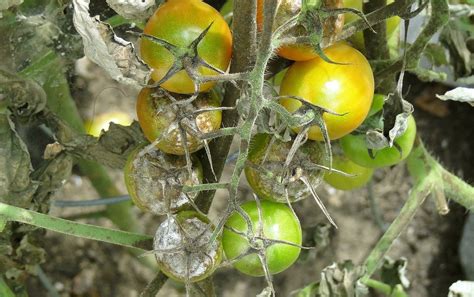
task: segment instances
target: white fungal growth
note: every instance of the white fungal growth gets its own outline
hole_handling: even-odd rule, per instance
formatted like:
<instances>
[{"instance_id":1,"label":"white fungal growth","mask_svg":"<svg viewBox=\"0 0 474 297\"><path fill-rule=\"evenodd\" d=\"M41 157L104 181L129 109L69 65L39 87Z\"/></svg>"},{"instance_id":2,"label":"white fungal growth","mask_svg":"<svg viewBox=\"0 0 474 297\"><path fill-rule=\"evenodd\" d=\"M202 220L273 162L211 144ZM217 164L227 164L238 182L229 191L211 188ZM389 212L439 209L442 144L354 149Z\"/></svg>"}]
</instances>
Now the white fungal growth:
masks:
<instances>
[{"instance_id":1,"label":"white fungal growth","mask_svg":"<svg viewBox=\"0 0 474 297\"><path fill-rule=\"evenodd\" d=\"M197 196L197 192L185 194L181 190L182 185L196 185L201 183L199 173L194 169L190 178L186 166L186 161L184 157L178 156L167 155L156 149L144 153L138 153L133 162L133 167L130 173L132 179L135 186L135 192L132 198L137 206L145 210L159 215L176 212L181 207Z\"/></svg>"},{"instance_id":2,"label":"white fungal growth","mask_svg":"<svg viewBox=\"0 0 474 297\"><path fill-rule=\"evenodd\" d=\"M191 282L201 280L216 267L220 258L220 245L219 240L215 240L213 244L209 244L210 238L212 234L212 229L209 224L202 221L196 217L188 218L182 221L173 216L164 221L159 227L154 238L154 248L159 266L177 279Z\"/></svg>"},{"instance_id":3,"label":"white fungal growth","mask_svg":"<svg viewBox=\"0 0 474 297\"><path fill-rule=\"evenodd\" d=\"M107 4L115 11L120 15L127 19L136 20L145 20L149 18L153 13L155 9L155 0L106 0Z\"/></svg>"}]
</instances>

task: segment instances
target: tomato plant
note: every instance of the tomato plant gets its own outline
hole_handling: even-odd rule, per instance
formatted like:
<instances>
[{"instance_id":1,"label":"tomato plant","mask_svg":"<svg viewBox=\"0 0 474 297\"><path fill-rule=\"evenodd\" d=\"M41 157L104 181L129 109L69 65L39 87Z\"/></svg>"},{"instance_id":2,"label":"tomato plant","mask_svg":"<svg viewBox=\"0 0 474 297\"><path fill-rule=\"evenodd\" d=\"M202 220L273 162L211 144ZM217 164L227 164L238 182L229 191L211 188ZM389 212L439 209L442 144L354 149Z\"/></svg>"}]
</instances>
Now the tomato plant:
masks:
<instances>
[{"instance_id":1,"label":"tomato plant","mask_svg":"<svg viewBox=\"0 0 474 297\"><path fill-rule=\"evenodd\" d=\"M186 162L185 157L165 154L154 148L150 148L145 145L141 145L131 152L124 168L124 174L125 184L130 195L135 205L144 211L160 215L172 213L176 212L197 196L197 193L183 193L181 190L181 185L194 185L202 183L202 168L199 159L193 159L192 175L189 176L186 166Z\"/></svg>"},{"instance_id":2,"label":"tomato plant","mask_svg":"<svg viewBox=\"0 0 474 297\"><path fill-rule=\"evenodd\" d=\"M358 188L364 185L369 182L373 174L374 169L364 167L357 164L348 159L346 156L339 154L334 154L332 161L332 168L343 172L352 175L350 176L346 176L338 172L334 172L328 173L324 175L324 181L333 187L340 190L350 190Z\"/></svg>"},{"instance_id":3,"label":"tomato plant","mask_svg":"<svg viewBox=\"0 0 474 297\"><path fill-rule=\"evenodd\" d=\"M168 0L160 6L148 21L144 29L144 33L157 37L180 48L184 52L191 43L210 25L210 29L199 43L197 49L198 56L212 66L226 72L230 61L232 46L232 37L229 27L221 15L212 7L200 0ZM153 81L160 81L166 74L175 61L174 55L162 46L146 38L142 38L140 42L140 51L142 59L153 69L152 76ZM165 89L175 93L188 94L194 93L194 83L185 70L181 70L160 85ZM199 65L199 74L204 75L215 75L216 71ZM200 85L200 92L209 90L216 82L207 82Z\"/></svg>"},{"instance_id":4,"label":"tomato plant","mask_svg":"<svg viewBox=\"0 0 474 297\"><path fill-rule=\"evenodd\" d=\"M399 26L401 18L397 16L392 16L394 17L389 18L385 21L386 23L386 34L389 38L396 30ZM357 31L350 39L354 44L357 48L362 49L364 48L364 37L362 31ZM363 0L344 0L344 7L359 9L361 12L363 7L362 8ZM354 14L346 13L344 16L346 25L351 22L355 21L360 18ZM395 0L387 0L387 4L393 3Z\"/></svg>"},{"instance_id":5,"label":"tomato plant","mask_svg":"<svg viewBox=\"0 0 474 297\"><path fill-rule=\"evenodd\" d=\"M281 46L278 50L278 55L287 59L297 61L304 61L313 59L319 56L311 45L293 43ZM275 19L274 26L274 30L281 26L292 17L299 13L302 7L302 0L284 0L280 2ZM342 14L336 17L328 17L323 23L323 37L326 41L331 40L341 32L344 24L344 17ZM289 29L284 35L284 37L290 37L303 36L309 34L302 25L298 25ZM263 29L263 13L265 0L257 0L257 25L260 31ZM324 0L321 5L327 9L341 8L343 5L341 0Z\"/></svg>"},{"instance_id":6,"label":"tomato plant","mask_svg":"<svg viewBox=\"0 0 474 297\"><path fill-rule=\"evenodd\" d=\"M285 96L298 96L313 104L327 109L340 115L325 113L323 117L331 140L338 139L356 129L365 119L371 106L374 89L374 80L371 68L366 58L357 50L344 43L339 43L327 48L324 52L332 61L345 64L338 64L328 63L319 57L309 61L297 62L290 66L281 84L280 95ZM284 98L279 101L288 111L294 112L303 104L299 101L291 98ZM320 128L312 125L307 136L313 140L323 140Z\"/></svg>"},{"instance_id":7,"label":"tomato plant","mask_svg":"<svg viewBox=\"0 0 474 297\"><path fill-rule=\"evenodd\" d=\"M179 119L185 116L190 120L186 122L189 127L183 126L186 134L187 145L190 154L202 148L204 144L199 138L198 133L207 133L218 129L221 124L221 112L220 110L195 113L201 109L216 107L220 107L220 99L217 93L212 90L206 93L200 93L196 100L191 104L183 105L176 105L168 98L160 93L159 89L143 88L139 94L137 100L136 109L139 122L143 132L147 139L152 142L158 138L162 139L157 143L157 147L164 152L177 155L185 155L184 141L178 125ZM180 95L175 95L178 100Z\"/></svg>"},{"instance_id":8,"label":"tomato plant","mask_svg":"<svg viewBox=\"0 0 474 297\"><path fill-rule=\"evenodd\" d=\"M302 233L299 221L290 208L283 204L266 201L261 201L260 205L262 214L260 219L257 203L254 200L241 205L241 206L252 222L251 237L250 241L241 235L236 233L229 229L224 229L222 237L222 242L225 255L229 259L234 259L247 252L251 248L255 248L262 247L263 242L260 238L265 238L271 240L282 240L297 245L301 245L302 241ZM283 271L292 265L298 258L300 251L300 247L279 243L272 243L270 246L266 247L265 252L266 260L270 274L276 274ZM234 267L242 273L252 276L264 276L264 271L261 262L257 254L251 253L234 262ZM231 217L226 221L226 226L240 232L249 234L247 223L241 215L237 213L233 213Z\"/></svg>"},{"instance_id":9,"label":"tomato plant","mask_svg":"<svg viewBox=\"0 0 474 297\"><path fill-rule=\"evenodd\" d=\"M132 120L130 116L126 113L118 111L108 112L97 116L91 119L87 119L84 123L85 128L88 134L92 135L96 137L99 137L102 131L102 130L107 131L111 122L122 125L127 126L131 124Z\"/></svg>"},{"instance_id":10,"label":"tomato plant","mask_svg":"<svg viewBox=\"0 0 474 297\"><path fill-rule=\"evenodd\" d=\"M159 266L162 272L172 279L183 282L194 282L202 280L211 275L220 263L222 259L222 244L220 238L211 243L209 242L212 232L215 228L206 217L194 211L181 211L177 215L168 217L165 221L161 223L156 232L154 239L154 245L155 255Z\"/></svg>"},{"instance_id":11,"label":"tomato plant","mask_svg":"<svg viewBox=\"0 0 474 297\"><path fill-rule=\"evenodd\" d=\"M288 191L288 197L289 201L294 202L309 197L311 192L307 185L299 179L300 175L305 174L308 180L311 185L317 185L321 178L322 174L321 170L304 170L305 166L310 163L317 164L321 162L323 149L318 142L309 141L299 148L288 167L287 168L284 164L292 146L292 142L284 142L280 140L271 140L272 136L268 134L258 134L253 137L251 141L248 159L251 165L245 168L245 174L249 184L258 197L276 202L287 203L286 194L286 188Z\"/></svg>"},{"instance_id":12,"label":"tomato plant","mask_svg":"<svg viewBox=\"0 0 474 297\"><path fill-rule=\"evenodd\" d=\"M416 132L416 124L414 118L410 115L407 121L407 128L404 134L403 134L394 140L395 145L391 147L387 147L382 149L373 151L374 159L370 156L365 139L365 135L353 135L351 134L344 137L340 140L340 143L345 155L354 162L365 167L376 168L394 165L405 159L411 151L415 140ZM398 150L396 146L400 147Z\"/></svg>"}]
</instances>

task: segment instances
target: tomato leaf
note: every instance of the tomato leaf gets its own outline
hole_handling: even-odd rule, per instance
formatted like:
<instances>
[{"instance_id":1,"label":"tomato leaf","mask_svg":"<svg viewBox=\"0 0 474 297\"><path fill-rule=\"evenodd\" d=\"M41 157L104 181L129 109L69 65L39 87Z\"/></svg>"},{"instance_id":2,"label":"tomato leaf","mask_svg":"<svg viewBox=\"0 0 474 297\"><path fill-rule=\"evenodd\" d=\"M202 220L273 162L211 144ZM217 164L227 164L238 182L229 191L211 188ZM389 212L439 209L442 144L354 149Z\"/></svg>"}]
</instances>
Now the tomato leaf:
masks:
<instances>
[{"instance_id":1,"label":"tomato leaf","mask_svg":"<svg viewBox=\"0 0 474 297\"><path fill-rule=\"evenodd\" d=\"M15 130L15 126L10 119L7 110L0 114L0 143L2 144L0 147L0 172L0 201L13 205L24 207L28 207L31 200L38 186L38 184L30 179L30 175L33 170L30 159L30 156L25 144L20 138Z\"/></svg>"},{"instance_id":2,"label":"tomato leaf","mask_svg":"<svg viewBox=\"0 0 474 297\"><path fill-rule=\"evenodd\" d=\"M321 271L321 279L317 296L325 297L340 296L347 296L360 297L368 294L368 288L358 280L365 274L365 268L362 266L355 266L350 260L339 263L334 263Z\"/></svg>"},{"instance_id":3,"label":"tomato leaf","mask_svg":"<svg viewBox=\"0 0 474 297\"><path fill-rule=\"evenodd\" d=\"M381 268L381 281L393 287L397 286L395 285L401 284L405 288L409 288L410 282L406 275L407 265L407 258L401 258L396 260L386 257Z\"/></svg>"},{"instance_id":4,"label":"tomato leaf","mask_svg":"<svg viewBox=\"0 0 474 297\"><path fill-rule=\"evenodd\" d=\"M444 95L435 95L440 99L445 101L447 100L451 100L461 102L466 102L470 104L472 106L474 106L474 88L469 88L459 87L445 93Z\"/></svg>"}]
</instances>

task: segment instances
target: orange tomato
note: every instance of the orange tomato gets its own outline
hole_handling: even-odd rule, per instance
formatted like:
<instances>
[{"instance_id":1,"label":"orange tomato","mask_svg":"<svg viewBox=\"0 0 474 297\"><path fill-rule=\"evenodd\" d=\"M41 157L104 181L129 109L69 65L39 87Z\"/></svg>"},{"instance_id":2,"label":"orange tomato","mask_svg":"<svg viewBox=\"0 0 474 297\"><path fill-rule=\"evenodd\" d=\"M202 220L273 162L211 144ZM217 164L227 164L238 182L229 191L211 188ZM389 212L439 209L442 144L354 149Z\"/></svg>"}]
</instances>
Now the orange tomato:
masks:
<instances>
[{"instance_id":1,"label":"orange tomato","mask_svg":"<svg viewBox=\"0 0 474 297\"><path fill-rule=\"evenodd\" d=\"M232 46L232 37L229 27L221 15L212 7L200 0L168 0L158 8L148 21L144 29L144 33L160 38L180 48L185 49L210 25L210 29L200 42L197 48L199 57L211 65L225 72L230 62ZM140 51L142 59L153 69L152 78L155 82L161 80L166 74L175 61L175 57L164 47L143 37L140 42ZM165 89L175 93L188 94L194 93L194 83L185 70L181 70L161 85ZM202 75L216 75L215 71L201 66L198 71ZM216 82L208 82L200 85L200 92L209 90Z\"/></svg>"},{"instance_id":2,"label":"orange tomato","mask_svg":"<svg viewBox=\"0 0 474 297\"><path fill-rule=\"evenodd\" d=\"M287 59L297 61L306 61L318 57L318 55L310 45L302 44L290 44L281 46L278 50L278 55ZM276 15L273 29L275 30L299 12L302 6L302 0L281 0ZM323 30L323 38L328 41L331 40L341 32L344 24L344 15L342 14L336 17L331 17L325 20ZM257 0L257 25L260 32L263 28L263 22L264 0ZM308 35L303 26L297 26L285 32L285 37ZM341 0L323 0L322 6L328 8L341 8L343 5Z\"/></svg>"}]
</instances>

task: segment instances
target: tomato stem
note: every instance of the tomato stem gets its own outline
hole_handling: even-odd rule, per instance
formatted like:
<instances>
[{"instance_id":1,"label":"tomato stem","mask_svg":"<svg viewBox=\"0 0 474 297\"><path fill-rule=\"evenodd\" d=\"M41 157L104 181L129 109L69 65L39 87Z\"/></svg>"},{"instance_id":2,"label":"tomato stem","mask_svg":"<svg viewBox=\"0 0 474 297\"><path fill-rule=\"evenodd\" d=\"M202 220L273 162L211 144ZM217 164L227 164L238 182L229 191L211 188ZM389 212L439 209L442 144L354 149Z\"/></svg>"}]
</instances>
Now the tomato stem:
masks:
<instances>
[{"instance_id":1,"label":"tomato stem","mask_svg":"<svg viewBox=\"0 0 474 297\"><path fill-rule=\"evenodd\" d=\"M9 205L4 203L0 203L0 217L4 220L19 222L39 227L53 231L73 236L105 242L145 250L152 250L152 237L147 235L140 234L117 230L86 224L71 221L58 218L32 211Z\"/></svg>"}]
</instances>

